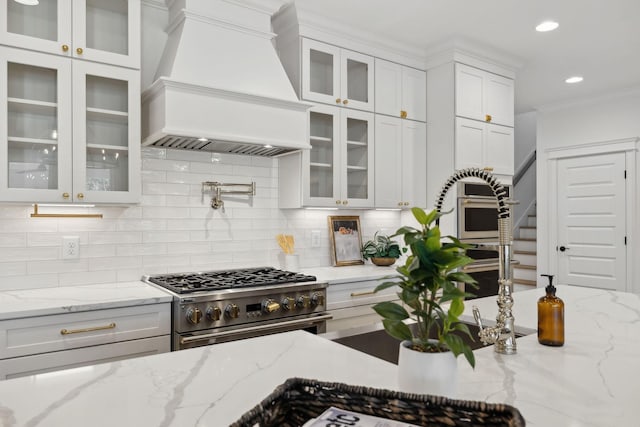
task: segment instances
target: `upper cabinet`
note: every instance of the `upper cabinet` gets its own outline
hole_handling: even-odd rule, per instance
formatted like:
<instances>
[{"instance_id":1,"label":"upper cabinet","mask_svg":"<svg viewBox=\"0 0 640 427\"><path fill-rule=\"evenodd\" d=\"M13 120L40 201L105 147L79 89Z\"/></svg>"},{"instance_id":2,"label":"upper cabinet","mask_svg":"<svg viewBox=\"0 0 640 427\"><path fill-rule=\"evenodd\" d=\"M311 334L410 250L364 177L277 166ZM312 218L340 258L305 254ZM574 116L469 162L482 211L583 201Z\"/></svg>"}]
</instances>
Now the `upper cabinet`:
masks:
<instances>
[{"instance_id":1,"label":"upper cabinet","mask_svg":"<svg viewBox=\"0 0 640 427\"><path fill-rule=\"evenodd\" d=\"M426 72L388 61L376 58L375 63L375 113L425 122L426 118Z\"/></svg>"},{"instance_id":2,"label":"upper cabinet","mask_svg":"<svg viewBox=\"0 0 640 427\"><path fill-rule=\"evenodd\" d=\"M135 202L139 197L140 127L139 72L135 70L82 61L73 62L64 58L0 46L0 81L5 82L0 88L0 104L4 105L0 113L0 167L6 171L0 175L0 201L50 202L107 202L120 203Z\"/></svg>"},{"instance_id":3,"label":"upper cabinet","mask_svg":"<svg viewBox=\"0 0 640 427\"><path fill-rule=\"evenodd\" d=\"M514 80L463 64L457 63L455 67L455 107L457 116L490 123L513 127L514 123Z\"/></svg>"},{"instance_id":4,"label":"upper cabinet","mask_svg":"<svg viewBox=\"0 0 640 427\"><path fill-rule=\"evenodd\" d=\"M364 208L374 207L374 114L366 112L322 105L318 105L309 111L310 134L309 139L312 149L279 157L280 208L317 207Z\"/></svg>"},{"instance_id":5,"label":"upper cabinet","mask_svg":"<svg viewBox=\"0 0 640 427\"><path fill-rule=\"evenodd\" d=\"M302 99L368 111L374 111L374 58L352 51L302 37Z\"/></svg>"},{"instance_id":6,"label":"upper cabinet","mask_svg":"<svg viewBox=\"0 0 640 427\"><path fill-rule=\"evenodd\" d=\"M484 169L498 175L505 175L510 176L514 174L514 128L503 126L462 118L456 118L456 124L455 163L456 169L471 168L477 168Z\"/></svg>"},{"instance_id":7,"label":"upper cabinet","mask_svg":"<svg viewBox=\"0 0 640 427\"><path fill-rule=\"evenodd\" d=\"M141 11L140 0L46 0L34 5L26 5L13 1L6 1L0 10L0 44L7 45L69 57L140 69L140 25Z\"/></svg>"}]
</instances>

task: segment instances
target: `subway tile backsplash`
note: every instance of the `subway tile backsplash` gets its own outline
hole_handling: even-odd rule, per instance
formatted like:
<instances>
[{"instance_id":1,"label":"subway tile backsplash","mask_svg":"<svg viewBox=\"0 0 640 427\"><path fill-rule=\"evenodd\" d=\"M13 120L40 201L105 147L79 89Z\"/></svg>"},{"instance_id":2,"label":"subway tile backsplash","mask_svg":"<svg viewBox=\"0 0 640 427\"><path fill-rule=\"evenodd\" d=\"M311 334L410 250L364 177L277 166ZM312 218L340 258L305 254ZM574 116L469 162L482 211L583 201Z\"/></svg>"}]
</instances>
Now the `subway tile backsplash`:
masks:
<instances>
[{"instance_id":1,"label":"subway tile backsplash","mask_svg":"<svg viewBox=\"0 0 640 427\"><path fill-rule=\"evenodd\" d=\"M31 205L0 205L0 290L80 285L138 280L143 274L147 274L271 265L280 269L284 266L282 253L274 237L280 233L293 234L301 268L331 266L327 215L359 215L364 239L370 238L378 229L393 233L400 225L401 213L392 211L356 210L343 211L294 209L282 210L278 208L278 159L153 148L142 148L142 196L140 205L97 207L93 210L104 214L104 219L30 218ZM210 208L211 195L201 193L203 181L243 183L256 182L258 194L251 199L241 195L224 195L225 211ZM80 237L80 258L62 260L61 237L70 235ZM311 248L311 230L320 230L321 247Z\"/></svg>"}]
</instances>

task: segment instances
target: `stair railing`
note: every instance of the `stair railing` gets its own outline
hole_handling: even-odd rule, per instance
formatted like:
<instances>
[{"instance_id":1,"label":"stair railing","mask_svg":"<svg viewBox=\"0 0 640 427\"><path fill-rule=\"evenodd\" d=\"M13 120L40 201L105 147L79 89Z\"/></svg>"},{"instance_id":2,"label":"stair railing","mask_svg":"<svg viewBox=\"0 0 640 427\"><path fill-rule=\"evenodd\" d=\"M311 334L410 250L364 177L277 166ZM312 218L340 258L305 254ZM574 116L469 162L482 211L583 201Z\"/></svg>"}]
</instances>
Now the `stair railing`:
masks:
<instances>
[{"instance_id":1,"label":"stair railing","mask_svg":"<svg viewBox=\"0 0 640 427\"><path fill-rule=\"evenodd\" d=\"M522 178L533 164L534 164L536 160L537 154L535 148L525 159L518 170L514 175L513 183L514 188Z\"/></svg>"}]
</instances>

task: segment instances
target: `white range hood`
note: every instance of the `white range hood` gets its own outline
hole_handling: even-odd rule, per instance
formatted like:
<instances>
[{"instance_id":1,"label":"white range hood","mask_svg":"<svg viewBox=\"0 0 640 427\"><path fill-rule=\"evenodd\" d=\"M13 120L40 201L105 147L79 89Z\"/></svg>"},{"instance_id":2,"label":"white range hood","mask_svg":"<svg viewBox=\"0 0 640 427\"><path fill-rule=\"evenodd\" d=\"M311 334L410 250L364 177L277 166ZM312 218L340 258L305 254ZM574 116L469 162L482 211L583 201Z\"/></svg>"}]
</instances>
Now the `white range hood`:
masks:
<instances>
[{"instance_id":1,"label":"white range hood","mask_svg":"<svg viewBox=\"0 0 640 427\"><path fill-rule=\"evenodd\" d=\"M273 45L270 18L278 8L278 1L224 0L168 0L169 14L168 38L154 83L142 94L142 145L151 146L266 156L274 156L297 150L310 148L307 138L307 109L312 105L298 100Z\"/></svg>"}]
</instances>

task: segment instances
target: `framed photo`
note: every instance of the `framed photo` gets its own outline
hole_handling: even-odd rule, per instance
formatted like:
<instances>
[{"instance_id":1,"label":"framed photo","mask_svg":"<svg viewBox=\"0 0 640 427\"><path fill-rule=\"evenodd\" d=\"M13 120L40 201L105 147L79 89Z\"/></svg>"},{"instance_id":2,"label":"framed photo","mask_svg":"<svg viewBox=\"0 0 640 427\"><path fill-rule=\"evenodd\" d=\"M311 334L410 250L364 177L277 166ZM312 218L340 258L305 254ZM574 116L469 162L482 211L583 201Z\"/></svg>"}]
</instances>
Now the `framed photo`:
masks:
<instances>
[{"instance_id":1,"label":"framed photo","mask_svg":"<svg viewBox=\"0 0 640 427\"><path fill-rule=\"evenodd\" d=\"M364 264L361 251L362 243L359 216L329 216L328 218L332 257L335 266L340 266Z\"/></svg>"}]
</instances>

